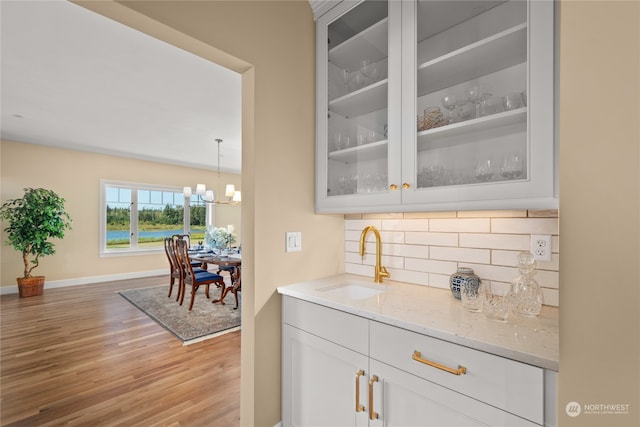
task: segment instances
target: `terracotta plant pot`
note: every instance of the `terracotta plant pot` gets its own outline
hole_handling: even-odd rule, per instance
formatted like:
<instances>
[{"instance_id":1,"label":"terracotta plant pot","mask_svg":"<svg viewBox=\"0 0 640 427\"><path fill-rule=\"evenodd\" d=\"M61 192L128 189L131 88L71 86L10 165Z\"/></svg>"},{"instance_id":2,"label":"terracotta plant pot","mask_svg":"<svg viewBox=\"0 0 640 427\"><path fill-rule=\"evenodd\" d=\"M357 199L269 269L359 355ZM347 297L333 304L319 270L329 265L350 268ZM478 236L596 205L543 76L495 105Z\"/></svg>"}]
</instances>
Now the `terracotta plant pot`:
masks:
<instances>
[{"instance_id":1,"label":"terracotta plant pot","mask_svg":"<svg viewBox=\"0 0 640 427\"><path fill-rule=\"evenodd\" d=\"M17 278L18 285L19 291L19 295L21 298L42 295L43 293L45 278L45 276L35 276L27 278Z\"/></svg>"}]
</instances>

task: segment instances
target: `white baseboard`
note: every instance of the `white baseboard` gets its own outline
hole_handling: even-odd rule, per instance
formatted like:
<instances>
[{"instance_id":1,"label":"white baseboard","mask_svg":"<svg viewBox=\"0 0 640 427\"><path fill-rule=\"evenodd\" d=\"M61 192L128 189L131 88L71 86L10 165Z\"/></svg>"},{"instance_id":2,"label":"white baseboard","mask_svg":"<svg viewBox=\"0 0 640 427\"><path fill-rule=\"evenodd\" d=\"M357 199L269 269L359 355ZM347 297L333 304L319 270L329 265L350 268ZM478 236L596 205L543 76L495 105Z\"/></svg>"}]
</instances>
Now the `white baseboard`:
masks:
<instances>
[{"instance_id":1,"label":"white baseboard","mask_svg":"<svg viewBox=\"0 0 640 427\"><path fill-rule=\"evenodd\" d=\"M83 285L95 283L149 277L168 274L166 269L159 270L155 270L139 272L124 273L108 275L83 277L51 281L45 281L45 289L59 288L62 287ZM0 295L18 293L17 283L15 286L6 286L0 287Z\"/></svg>"},{"instance_id":2,"label":"white baseboard","mask_svg":"<svg viewBox=\"0 0 640 427\"><path fill-rule=\"evenodd\" d=\"M281 421L279 422L275 425L273 426L276 427L282 427L282 423Z\"/></svg>"}]
</instances>

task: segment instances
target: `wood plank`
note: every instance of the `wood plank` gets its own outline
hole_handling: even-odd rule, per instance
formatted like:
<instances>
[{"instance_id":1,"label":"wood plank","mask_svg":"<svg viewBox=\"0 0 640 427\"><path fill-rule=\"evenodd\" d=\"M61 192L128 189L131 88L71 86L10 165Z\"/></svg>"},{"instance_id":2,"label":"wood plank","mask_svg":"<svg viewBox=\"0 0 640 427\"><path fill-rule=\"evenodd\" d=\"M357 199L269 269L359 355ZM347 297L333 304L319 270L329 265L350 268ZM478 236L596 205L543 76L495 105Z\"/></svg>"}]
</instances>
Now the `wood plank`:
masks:
<instances>
[{"instance_id":1,"label":"wood plank","mask_svg":"<svg viewBox=\"0 0 640 427\"><path fill-rule=\"evenodd\" d=\"M185 346L174 336L119 295L116 291L157 285L167 282L165 276L44 290L44 295L20 299L17 294L3 295L0 302L1 315L0 338L0 420L1 426L34 425L42 426L68 424L81 425L148 425L230 426L239 425L240 405L240 330L213 339Z\"/></svg>"}]
</instances>

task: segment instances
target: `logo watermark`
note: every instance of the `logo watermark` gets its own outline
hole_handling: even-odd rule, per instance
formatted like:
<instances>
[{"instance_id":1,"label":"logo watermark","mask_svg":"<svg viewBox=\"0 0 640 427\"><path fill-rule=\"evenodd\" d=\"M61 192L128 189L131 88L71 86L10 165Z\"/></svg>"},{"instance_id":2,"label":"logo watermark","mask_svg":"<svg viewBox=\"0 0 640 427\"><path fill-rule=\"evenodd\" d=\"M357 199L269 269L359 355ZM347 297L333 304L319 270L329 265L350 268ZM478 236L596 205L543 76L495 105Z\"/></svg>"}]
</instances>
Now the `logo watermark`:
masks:
<instances>
[{"instance_id":1,"label":"logo watermark","mask_svg":"<svg viewBox=\"0 0 640 427\"><path fill-rule=\"evenodd\" d=\"M581 405L577 402L573 401L566 404L565 410L568 416L573 417L580 415L581 411Z\"/></svg>"},{"instance_id":2,"label":"logo watermark","mask_svg":"<svg viewBox=\"0 0 640 427\"><path fill-rule=\"evenodd\" d=\"M595 403L581 404L571 400L565 407L566 414L571 417L576 417L580 415L628 415L629 413L630 404L626 403Z\"/></svg>"}]
</instances>

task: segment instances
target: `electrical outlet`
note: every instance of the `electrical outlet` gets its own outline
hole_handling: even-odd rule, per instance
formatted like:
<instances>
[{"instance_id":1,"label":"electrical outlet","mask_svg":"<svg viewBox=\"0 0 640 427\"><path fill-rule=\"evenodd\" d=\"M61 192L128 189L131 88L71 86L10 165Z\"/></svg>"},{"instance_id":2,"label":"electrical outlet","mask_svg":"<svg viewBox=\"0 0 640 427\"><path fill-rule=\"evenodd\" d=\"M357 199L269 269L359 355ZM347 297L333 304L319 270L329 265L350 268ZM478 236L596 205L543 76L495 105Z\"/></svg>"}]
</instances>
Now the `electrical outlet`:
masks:
<instances>
[{"instance_id":1,"label":"electrical outlet","mask_svg":"<svg viewBox=\"0 0 640 427\"><path fill-rule=\"evenodd\" d=\"M534 256L534 258L538 261L550 262L551 260L552 247L551 242L551 235L531 235L530 246L530 251Z\"/></svg>"}]
</instances>

